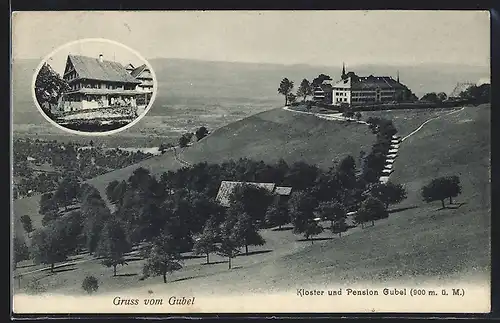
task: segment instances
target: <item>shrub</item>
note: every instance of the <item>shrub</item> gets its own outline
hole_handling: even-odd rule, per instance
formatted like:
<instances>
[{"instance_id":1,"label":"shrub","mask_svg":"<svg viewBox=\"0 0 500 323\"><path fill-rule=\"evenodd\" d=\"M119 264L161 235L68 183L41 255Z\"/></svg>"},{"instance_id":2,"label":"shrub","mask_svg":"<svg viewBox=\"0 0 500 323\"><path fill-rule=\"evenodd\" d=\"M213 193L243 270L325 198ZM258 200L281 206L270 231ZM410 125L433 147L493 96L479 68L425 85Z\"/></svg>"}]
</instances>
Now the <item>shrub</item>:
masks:
<instances>
[{"instance_id":1,"label":"shrub","mask_svg":"<svg viewBox=\"0 0 500 323\"><path fill-rule=\"evenodd\" d=\"M42 293L46 291L46 287L40 283L40 281L35 278L32 278L27 284L26 288L26 292L33 295Z\"/></svg>"},{"instance_id":2,"label":"shrub","mask_svg":"<svg viewBox=\"0 0 500 323\"><path fill-rule=\"evenodd\" d=\"M97 279L93 276L86 276L82 283L82 287L86 292L90 294L97 291L99 287L99 283Z\"/></svg>"}]
</instances>

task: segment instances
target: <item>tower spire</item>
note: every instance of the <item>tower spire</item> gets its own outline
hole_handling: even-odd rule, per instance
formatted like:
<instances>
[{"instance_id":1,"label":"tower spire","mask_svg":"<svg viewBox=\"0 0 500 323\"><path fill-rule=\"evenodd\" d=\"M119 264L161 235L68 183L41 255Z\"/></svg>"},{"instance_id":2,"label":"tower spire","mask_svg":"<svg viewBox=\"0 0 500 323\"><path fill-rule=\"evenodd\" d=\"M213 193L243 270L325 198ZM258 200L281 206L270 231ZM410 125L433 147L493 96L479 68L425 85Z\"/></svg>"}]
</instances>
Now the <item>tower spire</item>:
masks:
<instances>
[{"instance_id":1,"label":"tower spire","mask_svg":"<svg viewBox=\"0 0 500 323\"><path fill-rule=\"evenodd\" d=\"M345 64L343 61L342 76L341 74L342 78L343 79L346 75L345 68Z\"/></svg>"},{"instance_id":2,"label":"tower spire","mask_svg":"<svg viewBox=\"0 0 500 323\"><path fill-rule=\"evenodd\" d=\"M400 81L399 74L399 70L397 70L397 80L398 84Z\"/></svg>"}]
</instances>

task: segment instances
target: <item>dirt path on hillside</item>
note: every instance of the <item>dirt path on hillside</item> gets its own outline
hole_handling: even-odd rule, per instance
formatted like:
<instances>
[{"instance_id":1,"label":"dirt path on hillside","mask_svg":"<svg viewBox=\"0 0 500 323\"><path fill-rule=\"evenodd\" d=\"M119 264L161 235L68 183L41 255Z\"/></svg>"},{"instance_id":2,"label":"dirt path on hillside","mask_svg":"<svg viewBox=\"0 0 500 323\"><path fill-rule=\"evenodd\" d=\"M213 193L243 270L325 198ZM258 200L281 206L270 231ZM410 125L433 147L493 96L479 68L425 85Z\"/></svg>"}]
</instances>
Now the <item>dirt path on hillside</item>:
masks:
<instances>
[{"instance_id":1,"label":"dirt path on hillside","mask_svg":"<svg viewBox=\"0 0 500 323\"><path fill-rule=\"evenodd\" d=\"M456 113L463 111L466 108L464 107L460 108L462 109L452 111L448 113L431 118L422 123L421 125L409 134L401 139L401 143L402 142L418 132L419 131L428 123L439 118Z\"/></svg>"},{"instance_id":2,"label":"dirt path on hillside","mask_svg":"<svg viewBox=\"0 0 500 323\"><path fill-rule=\"evenodd\" d=\"M306 114L315 116L319 118L331 121L347 121L354 122L367 125L367 122L345 117L340 113L331 114L315 113L311 112L294 110L286 106L281 109L291 112Z\"/></svg>"}]
</instances>

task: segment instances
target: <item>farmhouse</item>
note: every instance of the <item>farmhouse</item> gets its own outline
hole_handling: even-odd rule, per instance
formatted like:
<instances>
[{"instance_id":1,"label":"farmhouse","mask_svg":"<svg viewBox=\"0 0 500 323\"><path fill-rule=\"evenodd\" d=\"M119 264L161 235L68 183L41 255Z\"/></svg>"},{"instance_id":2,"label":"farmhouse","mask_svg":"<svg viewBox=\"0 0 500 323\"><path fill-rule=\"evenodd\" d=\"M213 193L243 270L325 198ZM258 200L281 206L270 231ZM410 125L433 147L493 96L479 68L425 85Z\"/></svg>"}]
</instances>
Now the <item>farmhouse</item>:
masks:
<instances>
[{"instance_id":1,"label":"farmhouse","mask_svg":"<svg viewBox=\"0 0 500 323\"><path fill-rule=\"evenodd\" d=\"M144 95L138 95L137 100L137 105L147 105L151 99L153 92L153 84L154 86L152 74L149 68L144 64L134 69L132 64L127 65L127 71L136 79L141 82L136 89ZM129 68L132 67L132 69Z\"/></svg>"},{"instance_id":2,"label":"farmhouse","mask_svg":"<svg viewBox=\"0 0 500 323\"><path fill-rule=\"evenodd\" d=\"M76 55L68 55L63 78L69 85L70 89L63 94L60 99L54 113L104 108L128 108L133 110L137 108L136 97L144 92L136 90L141 81L134 78L127 70L124 66L117 62L104 60L102 55L96 58Z\"/></svg>"},{"instance_id":3,"label":"farmhouse","mask_svg":"<svg viewBox=\"0 0 500 323\"><path fill-rule=\"evenodd\" d=\"M222 181L219 190L217 194L216 199L222 206L229 207L230 205L230 201L229 199L235 188L240 185L253 185L251 186L262 188L275 195L276 197L281 199L283 197L286 199L291 194L292 188L290 187L277 186L275 183L265 183L249 182L227 181Z\"/></svg>"}]
</instances>

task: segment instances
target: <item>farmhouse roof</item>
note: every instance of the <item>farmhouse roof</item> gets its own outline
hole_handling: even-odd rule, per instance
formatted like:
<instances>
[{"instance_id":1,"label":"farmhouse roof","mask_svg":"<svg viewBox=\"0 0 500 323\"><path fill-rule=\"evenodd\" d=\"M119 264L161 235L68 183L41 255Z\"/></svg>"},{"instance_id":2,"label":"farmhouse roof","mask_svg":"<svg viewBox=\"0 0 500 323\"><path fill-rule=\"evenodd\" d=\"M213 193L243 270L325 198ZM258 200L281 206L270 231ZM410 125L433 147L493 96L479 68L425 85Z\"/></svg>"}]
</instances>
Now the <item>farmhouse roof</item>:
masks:
<instances>
[{"instance_id":1,"label":"farmhouse roof","mask_svg":"<svg viewBox=\"0 0 500 323\"><path fill-rule=\"evenodd\" d=\"M279 195L287 196L291 194L292 188L293 187L286 187L276 186L276 187L274 192Z\"/></svg>"},{"instance_id":2,"label":"farmhouse roof","mask_svg":"<svg viewBox=\"0 0 500 323\"><path fill-rule=\"evenodd\" d=\"M142 70L143 71L147 68L146 64L144 64L134 69L130 74L135 78L140 75L141 72L142 74Z\"/></svg>"},{"instance_id":3,"label":"farmhouse roof","mask_svg":"<svg viewBox=\"0 0 500 323\"><path fill-rule=\"evenodd\" d=\"M82 94L93 94L97 95L106 94L127 95L132 95L141 94L145 93L140 91L134 90L110 89L104 89L86 88L83 88L73 91L66 92L65 94L81 93Z\"/></svg>"},{"instance_id":4,"label":"farmhouse roof","mask_svg":"<svg viewBox=\"0 0 500 323\"><path fill-rule=\"evenodd\" d=\"M238 185L251 185L255 187L265 188L268 192L280 195L290 195L292 188L290 187L282 187L278 186L274 183L245 182L233 181L222 181L219 190L217 194L216 199L220 204L226 207L230 205L229 198L230 196Z\"/></svg>"},{"instance_id":5,"label":"farmhouse roof","mask_svg":"<svg viewBox=\"0 0 500 323\"><path fill-rule=\"evenodd\" d=\"M70 60L78 75L78 78L83 79L88 79L106 81L111 81L125 83L132 83L139 84L140 82L130 75L123 65L117 62L104 60L100 61L96 58L78 55L68 55L68 60Z\"/></svg>"}]
</instances>

